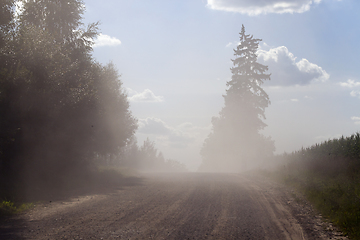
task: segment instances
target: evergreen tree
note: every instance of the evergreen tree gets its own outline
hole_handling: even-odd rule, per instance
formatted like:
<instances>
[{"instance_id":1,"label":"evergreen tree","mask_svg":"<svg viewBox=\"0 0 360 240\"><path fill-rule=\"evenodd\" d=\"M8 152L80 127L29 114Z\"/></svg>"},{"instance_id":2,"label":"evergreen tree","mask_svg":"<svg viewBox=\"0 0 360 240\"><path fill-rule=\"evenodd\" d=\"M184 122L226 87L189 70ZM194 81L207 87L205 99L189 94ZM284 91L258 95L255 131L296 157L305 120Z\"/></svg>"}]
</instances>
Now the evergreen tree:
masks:
<instances>
[{"instance_id":1,"label":"evergreen tree","mask_svg":"<svg viewBox=\"0 0 360 240\"><path fill-rule=\"evenodd\" d=\"M207 171L239 171L254 167L254 163L261 161L266 157L272 154L274 150L274 146L270 139L261 135L260 132L266 125L263 121L265 118L265 109L270 103L268 95L261 86L266 80L270 80L270 74L266 74L268 67L257 62L257 57L256 53L260 39L257 39L250 35L245 34L245 27L242 26L240 37L240 43L234 51L236 58L232 61L234 66L231 68L232 76L231 80L226 83L227 89L224 96L225 105L220 112L219 117L214 117L212 120L213 127L212 132L205 141L201 153L203 158L203 162L200 170Z\"/></svg>"}]
</instances>

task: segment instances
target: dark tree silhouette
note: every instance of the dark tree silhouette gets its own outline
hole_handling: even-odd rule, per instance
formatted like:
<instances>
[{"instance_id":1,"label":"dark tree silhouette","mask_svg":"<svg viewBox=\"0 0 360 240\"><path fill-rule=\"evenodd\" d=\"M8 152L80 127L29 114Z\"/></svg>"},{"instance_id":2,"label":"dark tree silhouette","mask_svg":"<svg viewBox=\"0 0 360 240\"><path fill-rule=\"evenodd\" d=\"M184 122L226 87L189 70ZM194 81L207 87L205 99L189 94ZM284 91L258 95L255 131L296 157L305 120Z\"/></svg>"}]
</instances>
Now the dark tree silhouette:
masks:
<instances>
[{"instance_id":1,"label":"dark tree silhouette","mask_svg":"<svg viewBox=\"0 0 360 240\"><path fill-rule=\"evenodd\" d=\"M13 17L13 13L14 1L12 0L1 0L0 3L0 49L2 48L5 43L5 39L4 39L6 35L5 33L10 30L10 23Z\"/></svg>"},{"instance_id":2,"label":"dark tree silhouette","mask_svg":"<svg viewBox=\"0 0 360 240\"><path fill-rule=\"evenodd\" d=\"M177 161L169 159L166 160L162 152L157 150L155 146L155 142L154 142L147 138L144 142L142 146L139 148L133 146L133 147L128 148L128 152L124 154L126 156L128 153L131 159L133 159L130 163L132 167L141 171L150 172L186 172L187 170L185 165ZM134 158L136 161L134 163ZM136 165L132 164L136 163Z\"/></svg>"},{"instance_id":3,"label":"dark tree silhouette","mask_svg":"<svg viewBox=\"0 0 360 240\"><path fill-rule=\"evenodd\" d=\"M261 135L259 131L263 129L266 125L263 121L265 118L265 109L270 103L268 95L261 86L266 80L270 80L270 74L266 74L268 67L257 62L257 57L256 53L260 39L253 38L253 36L245 34L245 29L242 25L240 36L240 43L234 51L236 57L233 61L234 67L231 68L232 76L231 80L227 82L227 90L224 96L225 104L218 117L214 117L212 120L213 127L212 132L205 141L201 152L203 160L200 170L205 171L241 171L255 166L255 164L274 152L274 147L271 140Z\"/></svg>"},{"instance_id":4,"label":"dark tree silhouette","mask_svg":"<svg viewBox=\"0 0 360 240\"><path fill-rule=\"evenodd\" d=\"M77 36L77 32L78 28L82 25L81 21L84 10L84 5L83 1L79 0L32 0L28 1L24 1L24 10L21 16L20 20L23 25L32 25L37 27L47 32L53 36L57 42L73 41Z\"/></svg>"},{"instance_id":5,"label":"dark tree silhouette","mask_svg":"<svg viewBox=\"0 0 360 240\"><path fill-rule=\"evenodd\" d=\"M118 73L112 64L103 66L92 59L92 40L97 34L97 24L90 24L86 30L82 29L81 16L83 9L82 0L49 0L33 1L25 1L24 10L10 28L10 30L1 32L5 42L0 50L0 194L6 193L9 198L15 197L16 190L33 192L62 187L68 175L78 176L91 170L95 160L102 156L114 155L129 141L138 126L129 109L129 104Z\"/></svg>"}]
</instances>

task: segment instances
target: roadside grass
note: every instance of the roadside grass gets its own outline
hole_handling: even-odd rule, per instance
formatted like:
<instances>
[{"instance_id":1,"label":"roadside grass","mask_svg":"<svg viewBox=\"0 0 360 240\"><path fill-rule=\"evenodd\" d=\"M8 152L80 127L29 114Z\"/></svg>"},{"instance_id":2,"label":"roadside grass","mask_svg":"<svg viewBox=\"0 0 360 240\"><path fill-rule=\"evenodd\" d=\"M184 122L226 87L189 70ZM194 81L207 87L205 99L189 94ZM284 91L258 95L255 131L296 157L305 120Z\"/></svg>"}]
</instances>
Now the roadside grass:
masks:
<instances>
[{"instance_id":1,"label":"roadside grass","mask_svg":"<svg viewBox=\"0 0 360 240\"><path fill-rule=\"evenodd\" d=\"M0 192L0 219L5 218L32 208L35 206L34 202L43 202L54 201L84 194L89 194L110 191L128 184L136 184L139 175L136 170L127 168L98 166L91 171L87 171L75 173L63 174L61 179L57 179L57 182L48 184L45 182L29 184L26 189L18 187L17 191L14 190L6 194L6 192Z\"/></svg>"},{"instance_id":2,"label":"roadside grass","mask_svg":"<svg viewBox=\"0 0 360 240\"><path fill-rule=\"evenodd\" d=\"M356 133L348 137L343 137L326 141L291 153L285 153L281 155L275 156L274 161L279 164L278 169L264 173L274 179L279 180L296 189L304 195L321 214L335 225L341 229L343 233L347 235L352 239L360 239L360 133Z\"/></svg>"},{"instance_id":3,"label":"roadside grass","mask_svg":"<svg viewBox=\"0 0 360 240\"><path fill-rule=\"evenodd\" d=\"M2 200L4 201L0 202L0 219L4 217L9 216L20 213L26 210L30 209L34 207L34 203L29 203L15 204L14 202L10 201Z\"/></svg>"},{"instance_id":4,"label":"roadside grass","mask_svg":"<svg viewBox=\"0 0 360 240\"><path fill-rule=\"evenodd\" d=\"M360 239L360 185L359 180L353 181L345 175L341 175L331 178L327 178L317 174L309 172L305 172L297 175L289 175L283 176L283 180L286 184L291 186L303 193L305 196L320 213L326 218L341 229L343 233L347 235L352 239Z\"/></svg>"}]
</instances>

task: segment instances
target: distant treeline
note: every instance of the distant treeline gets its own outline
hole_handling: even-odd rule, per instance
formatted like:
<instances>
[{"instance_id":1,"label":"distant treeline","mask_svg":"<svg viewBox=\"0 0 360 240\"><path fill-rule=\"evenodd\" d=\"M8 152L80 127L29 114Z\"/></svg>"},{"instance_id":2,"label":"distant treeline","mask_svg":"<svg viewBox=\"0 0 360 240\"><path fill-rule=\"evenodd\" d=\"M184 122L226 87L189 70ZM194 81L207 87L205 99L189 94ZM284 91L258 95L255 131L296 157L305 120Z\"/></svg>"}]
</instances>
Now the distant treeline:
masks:
<instances>
[{"instance_id":1,"label":"distant treeline","mask_svg":"<svg viewBox=\"0 0 360 240\"><path fill-rule=\"evenodd\" d=\"M127 167L132 169L136 169L140 171L155 172L184 172L188 171L185 165L175 160L169 159L165 159L163 153L156 149L154 142L147 138L141 146L139 147L135 138L132 138L130 142L123 148L119 152L117 156L114 156L116 161L112 162L110 158L109 161L105 165L109 164L113 166L118 166Z\"/></svg>"},{"instance_id":2,"label":"distant treeline","mask_svg":"<svg viewBox=\"0 0 360 240\"><path fill-rule=\"evenodd\" d=\"M304 192L307 197L323 215L327 217L351 237L356 239L360 239L360 132L347 137L343 137L326 141L298 151L288 154L277 156L279 162L283 163L279 171L281 175L285 177L286 182L298 188Z\"/></svg>"},{"instance_id":3,"label":"distant treeline","mask_svg":"<svg viewBox=\"0 0 360 240\"><path fill-rule=\"evenodd\" d=\"M81 21L84 10L84 3L80 0L56 0L24 1L21 11L15 12L15 1L5 0L0 2L0 199L24 199L29 194L36 194L51 189L60 189L70 177L86 175L111 156L117 156L132 144L138 121L130 113L128 100L118 73L113 64L103 65L95 61L92 56L92 46L98 33L98 22L84 27ZM134 161L139 165L142 160L139 153ZM136 150L144 155L147 149Z\"/></svg>"}]
</instances>

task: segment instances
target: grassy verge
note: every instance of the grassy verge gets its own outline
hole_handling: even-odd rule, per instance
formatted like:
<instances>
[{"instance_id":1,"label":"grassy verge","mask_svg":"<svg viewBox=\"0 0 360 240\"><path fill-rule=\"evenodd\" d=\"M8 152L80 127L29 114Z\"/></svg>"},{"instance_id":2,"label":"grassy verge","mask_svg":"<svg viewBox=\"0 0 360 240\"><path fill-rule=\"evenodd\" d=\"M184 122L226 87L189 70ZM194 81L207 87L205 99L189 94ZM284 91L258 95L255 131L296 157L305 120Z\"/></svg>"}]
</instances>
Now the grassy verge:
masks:
<instances>
[{"instance_id":1,"label":"grassy verge","mask_svg":"<svg viewBox=\"0 0 360 240\"><path fill-rule=\"evenodd\" d=\"M290 185L301 191L312 204L318 210L328 219L342 230L344 234L348 235L352 239L360 239L360 186L359 181L352 181L346 175L341 175L331 178L325 178L314 173L303 173L303 174L296 176L287 175L284 179L285 183Z\"/></svg>"},{"instance_id":2,"label":"grassy verge","mask_svg":"<svg viewBox=\"0 0 360 240\"><path fill-rule=\"evenodd\" d=\"M55 179L59 181L47 185L46 182L42 182L35 184L27 185L26 188L22 188L18 187L18 191L14 191L9 194L0 194L0 218L7 217L24 211L33 207L34 203L26 203L29 202L44 202L62 200L85 194L104 193L129 185L139 184L141 180L137 177L138 173L134 170L126 168L112 167L106 167L102 166L93 170L76 174L72 173L67 175L63 174L61 179Z\"/></svg>"},{"instance_id":3,"label":"grassy verge","mask_svg":"<svg viewBox=\"0 0 360 240\"><path fill-rule=\"evenodd\" d=\"M31 209L34 205L33 203L29 203L15 204L14 202L3 200L4 201L0 202L0 218L13 215L14 214L20 213L26 210Z\"/></svg>"},{"instance_id":4,"label":"grassy verge","mask_svg":"<svg viewBox=\"0 0 360 240\"><path fill-rule=\"evenodd\" d=\"M360 132L347 137L343 137L326 141L322 143L287 154L278 155L274 159L281 167L269 175L279 178L287 184L302 192L305 196L321 214L333 223L352 239L360 239Z\"/></svg>"},{"instance_id":5,"label":"grassy verge","mask_svg":"<svg viewBox=\"0 0 360 240\"><path fill-rule=\"evenodd\" d=\"M284 171L276 171L272 172L262 173L276 181L280 181L302 193L306 198L322 215L336 226L346 235L351 239L360 239L360 177L356 179L350 178L345 174L338 174L340 175L330 177L321 175L315 172L305 171L295 173L291 173Z\"/></svg>"}]
</instances>

